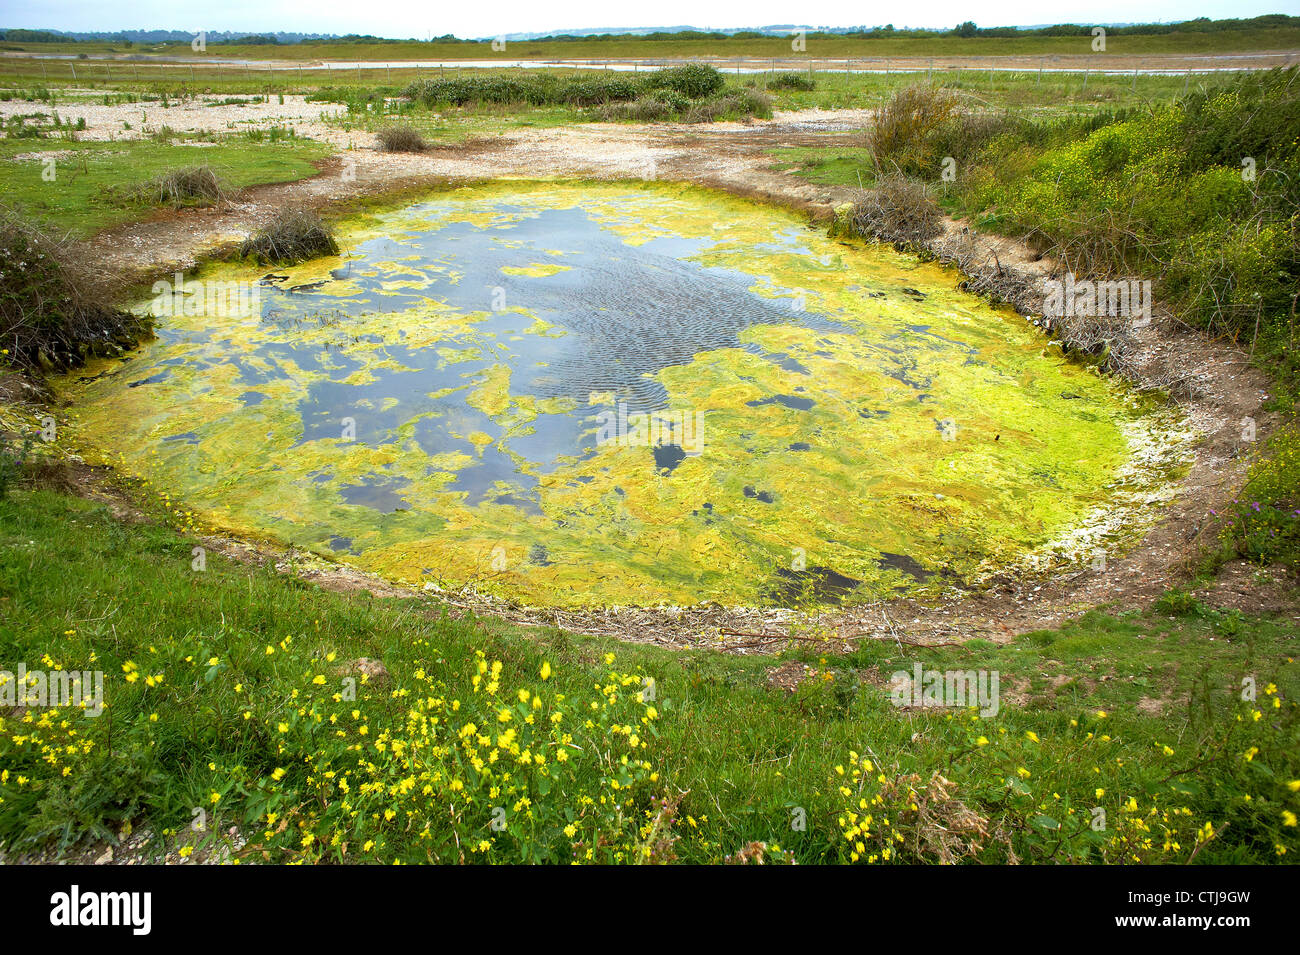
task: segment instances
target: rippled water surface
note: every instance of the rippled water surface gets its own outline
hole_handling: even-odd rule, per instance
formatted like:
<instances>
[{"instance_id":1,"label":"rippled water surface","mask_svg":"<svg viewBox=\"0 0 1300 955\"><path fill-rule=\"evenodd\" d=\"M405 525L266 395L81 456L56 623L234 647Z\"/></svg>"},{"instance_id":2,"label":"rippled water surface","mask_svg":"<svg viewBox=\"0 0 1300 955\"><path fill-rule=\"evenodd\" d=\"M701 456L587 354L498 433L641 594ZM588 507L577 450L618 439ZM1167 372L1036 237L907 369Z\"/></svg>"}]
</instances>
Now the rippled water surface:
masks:
<instances>
[{"instance_id":1,"label":"rippled water surface","mask_svg":"<svg viewBox=\"0 0 1300 955\"><path fill-rule=\"evenodd\" d=\"M278 537L414 583L468 584L544 605L861 600L909 587L959 582L1059 537L1109 505L1148 421L1115 385L1064 361L1023 319L956 291L954 274L893 253L834 242L787 213L698 190L663 186L503 183L436 195L427 202L342 223L343 256L291 268L215 267L200 278L255 283L260 297L254 310L197 308L159 320L158 338L124 362L106 363L73 380L82 445L151 480L219 527Z\"/></svg>"}]
</instances>

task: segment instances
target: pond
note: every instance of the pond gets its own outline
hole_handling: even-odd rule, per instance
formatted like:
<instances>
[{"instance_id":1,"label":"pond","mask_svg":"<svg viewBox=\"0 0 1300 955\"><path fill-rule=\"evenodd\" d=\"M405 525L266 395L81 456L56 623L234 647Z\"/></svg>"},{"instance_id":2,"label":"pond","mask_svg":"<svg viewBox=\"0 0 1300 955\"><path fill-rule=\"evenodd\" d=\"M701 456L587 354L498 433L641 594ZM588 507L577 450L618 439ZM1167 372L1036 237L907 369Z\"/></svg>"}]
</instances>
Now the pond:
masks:
<instances>
[{"instance_id":1,"label":"pond","mask_svg":"<svg viewBox=\"0 0 1300 955\"><path fill-rule=\"evenodd\" d=\"M343 255L290 268L219 264L154 288L157 337L123 360L96 364L60 386L75 405L74 438L87 453L150 481L213 527L282 540L413 584L466 585L528 604L553 606L832 603L963 584L1068 540L1078 552L1080 528L1098 528L1113 545L1126 502L1158 496L1160 477L1134 465L1174 441L1166 419L1119 384L1067 360L1024 318L957 290L957 273L892 251L829 238L793 213L683 185L505 182L440 192L411 206L355 216L337 226Z\"/></svg>"}]
</instances>

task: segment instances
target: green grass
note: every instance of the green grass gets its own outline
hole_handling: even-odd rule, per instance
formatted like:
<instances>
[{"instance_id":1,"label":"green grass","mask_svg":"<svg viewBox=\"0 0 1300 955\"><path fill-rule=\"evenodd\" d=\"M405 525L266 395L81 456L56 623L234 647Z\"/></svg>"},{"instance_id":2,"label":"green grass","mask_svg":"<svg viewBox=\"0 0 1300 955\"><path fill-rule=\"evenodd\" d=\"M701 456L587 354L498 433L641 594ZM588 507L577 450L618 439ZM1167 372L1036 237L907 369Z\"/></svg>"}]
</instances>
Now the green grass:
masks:
<instances>
[{"instance_id":1,"label":"green grass","mask_svg":"<svg viewBox=\"0 0 1300 955\"><path fill-rule=\"evenodd\" d=\"M153 208L130 196L132 188L173 170L200 163L207 163L229 188L298 180L316 174L314 163L330 154L328 146L305 139L256 144L234 139L203 146L147 141L75 142L58 139L0 140L0 186L7 204L18 207L42 227L83 237L118 224L147 216ZM14 162L15 156L52 153L55 161L55 181L43 179L44 162L36 155Z\"/></svg>"},{"instance_id":2,"label":"green grass","mask_svg":"<svg viewBox=\"0 0 1300 955\"><path fill-rule=\"evenodd\" d=\"M614 60L709 59L725 72L728 60L771 61L776 72L813 68L818 78L836 76L822 71L833 60L855 59L857 68L896 69L903 58L911 58L911 67L933 65L937 73L949 65L945 57L989 58L987 65L966 63L965 76L986 72L994 57L1043 57L1050 70L1052 56L1090 56L1091 37L960 38L956 37L864 39L811 35L804 53L793 53L789 38L697 38L662 40L628 37L561 42L510 42L504 51L492 51L490 43L307 44L275 46L222 46L209 49L209 55L257 61L274 60L291 68L206 64L184 44L128 48L110 44L3 44L12 52L156 55L189 58L195 62L166 63L154 60L46 60L9 56L0 61L0 87L67 87L145 91L253 93L305 91L323 86L402 87L414 81L457 74L453 66L442 70L402 66L405 60ZM1111 35L1105 57L1141 55L1202 55L1300 49L1300 29L1286 28L1143 36ZM384 69L312 68L311 63L318 60L384 62ZM1054 90L1069 95L1081 82L1081 74L1053 82ZM1167 87L1182 83L1177 78L1143 77L1138 85L1161 82ZM1096 72L1089 78L1089 87L1125 83L1126 79L1104 80ZM483 70L467 67L465 75L482 75ZM1106 58L1098 57L1096 69L1105 69ZM1053 74L1044 74L1044 87Z\"/></svg>"},{"instance_id":3,"label":"green grass","mask_svg":"<svg viewBox=\"0 0 1300 955\"><path fill-rule=\"evenodd\" d=\"M772 91L778 108L789 109L877 108L900 89L926 81L956 90L967 108L985 109L1026 108L1040 115L1053 116L1171 101L1189 90L1218 87L1232 82L1232 74L1203 74L1188 76L1101 74L1073 74L1042 73L1041 78L1036 70L1014 71L984 69L939 69L909 73L848 73L814 72L816 87L813 91L782 90ZM747 80L728 74L729 82L743 82ZM764 81L761 74L753 79L762 87Z\"/></svg>"},{"instance_id":4,"label":"green grass","mask_svg":"<svg viewBox=\"0 0 1300 955\"><path fill-rule=\"evenodd\" d=\"M494 51L490 42L311 43L276 45L209 44L207 55L265 60L309 61L318 59L398 62L404 59L466 59L595 58L775 57L792 56L789 36L756 38L703 36L660 38L625 36L558 41L545 39L508 42L504 50ZM887 57L1031 55L1085 54L1090 50L1091 36L1051 37L1042 36L961 38L956 36L863 38L811 33L808 37L808 57ZM1286 49L1300 46L1300 28L1280 28L1142 35L1109 35L1106 52L1115 55L1239 52ZM189 43L125 46L106 42L79 43L4 43L5 50L45 53L124 53L192 56Z\"/></svg>"},{"instance_id":5,"label":"green grass","mask_svg":"<svg viewBox=\"0 0 1300 955\"><path fill-rule=\"evenodd\" d=\"M515 130L534 128L540 129L561 127L590 118L585 111L568 107L550 106L531 107L514 104L459 107L437 112L408 104L400 108L354 107L333 123L343 128L375 132L397 121L416 129L430 144L457 145L471 138L498 136Z\"/></svg>"},{"instance_id":6,"label":"green grass","mask_svg":"<svg viewBox=\"0 0 1300 955\"><path fill-rule=\"evenodd\" d=\"M768 151L775 159L774 168L785 171L817 183L830 186L866 187L871 185L874 174L867 151L861 147L826 146L822 147L779 147Z\"/></svg>"},{"instance_id":7,"label":"green grass","mask_svg":"<svg viewBox=\"0 0 1300 955\"><path fill-rule=\"evenodd\" d=\"M1300 777L1293 626L1286 621L1209 613L1177 618L1099 613L1001 645L975 640L963 647L920 650L872 641L846 656L798 643L782 659L806 661L819 674L793 695L766 683L773 658L670 651L517 626L473 614L454 620L434 601L331 593L270 569L236 565L210 553L203 572L191 569L193 538L158 523L118 521L106 506L48 491L16 491L0 510L0 666L106 670L107 713L96 719L60 712L41 726L10 711L0 728L0 837L14 845L143 823L172 845L202 845L236 823L271 860L377 858L416 861L469 859L562 861L592 848L597 859L715 861L757 840L807 861L849 861L858 841L876 858L933 861L941 856L937 824L958 834L950 850L957 858L1110 861L1268 862L1300 849L1284 813L1300 810L1287 781ZM918 661L931 668L999 669L1003 708L993 719L957 711L898 711L880 681ZM526 716L557 712L581 747L561 766L549 744L549 773L502 758L495 780L469 767L475 734L498 732L500 708L527 737ZM341 663L363 656L384 662L392 683L358 688L357 701L339 701ZM65 718L91 752L40 759L41 747L68 743ZM985 837L956 826L953 799L985 820ZM157 518L184 523L182 508L164 498L150 506ZM654 680L653 714L633 696L647 675ZM1257 679L1260 704L1238 702L1245 675ZM212 818L204 834L185 829L199 806ZM491 661L500 661L498 694L486 697ZM629 735L638 737L631 767L619 765ZM1092 830L1093 806L1107 811L1107 830ZM878 822L861 835L862 798ZM538 695L536 709L515 700L520 686ZM497 807L504 807L507 830L490 827ZM354 784L343 794L337 780L348 771ZM478 725L461 744L455 727ZM1155 834L1145 847L1139 817ZM1217 835L1200 845L1206 822Z\"/></svg>"}]
</instances>

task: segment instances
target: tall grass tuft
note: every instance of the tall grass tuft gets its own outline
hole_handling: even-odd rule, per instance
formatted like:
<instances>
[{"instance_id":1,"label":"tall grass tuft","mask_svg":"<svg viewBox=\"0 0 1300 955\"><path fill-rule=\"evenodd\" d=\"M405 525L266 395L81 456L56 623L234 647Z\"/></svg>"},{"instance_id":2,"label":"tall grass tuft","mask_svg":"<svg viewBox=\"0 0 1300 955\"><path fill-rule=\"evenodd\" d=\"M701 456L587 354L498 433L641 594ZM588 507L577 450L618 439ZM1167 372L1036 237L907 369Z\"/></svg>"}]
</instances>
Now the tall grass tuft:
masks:
<instances>
[{"instance_id":1,"label":"tall grass tuft","mask_svg":"<svg viewBox=\"0 0 1300 955\"><path fill-rule=\"evenodd\" d=\"M384 152L396 152L419 153L427 150L429 146L417 129L407 125L400 125L384 128L376 133L380 150Z\"/></svg>"},{"instance_id":2,"label":"tall grass tuft","mask_svg":"<svg viewBox=\"0 0 1300 955\"><path fill-rule=\"evenodd\" d=\"M135 199L158 205L187 206L200 205L204 206L217 205L227 197L227 191L214 171L208 165L199 165L171 171L139 185L132 191Z\"/></svg>"},{"instance_id":3,"label":"tall grass tuft","mask_svg":"<svg viewBox=\"0 0 1300 955\"><path fill-rule=\"evenodd\" d=\"M814 91L816 87L816 81L812 77L800 72L784 72L775 74L768 79L766 85L768 90Z\"/></svg>"},{"instance_id":4,"label":"tall grass tuft","mask_svg":"<svg viewBox=\"0 0 1300 955\"><path fill-rule=\"evenodd\" d=\"M321 256L338 255L339 249L329 227L313 209L289 208L280 211L272 221L259 231L245 239L238 248L238 256L251 258L259 264L293 264Z\"/></svg>"}]
</instances>

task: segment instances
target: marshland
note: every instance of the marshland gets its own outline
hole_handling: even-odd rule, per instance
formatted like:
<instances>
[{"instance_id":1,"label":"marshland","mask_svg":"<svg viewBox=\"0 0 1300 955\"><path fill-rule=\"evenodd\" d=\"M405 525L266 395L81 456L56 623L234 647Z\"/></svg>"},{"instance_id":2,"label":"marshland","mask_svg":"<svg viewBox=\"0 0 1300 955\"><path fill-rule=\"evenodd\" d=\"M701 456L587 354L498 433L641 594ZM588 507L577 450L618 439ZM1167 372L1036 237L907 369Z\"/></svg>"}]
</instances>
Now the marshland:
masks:
<instances>
[{"instance_id":1,"label":"marshland","mask_svg":"<svg viewBox=\"0 0 1300 955\"><path fill-rule=\"evenodd\" d=\"M759 35L699 33L494 41L143 41L8 30L0 42L0 682L0 851L6 861L330 862L1287 863L1300 848L1296 641L1300 466L1295 338L1300 272L1300 22L1281 16L1112 29L1099 51L1090 27ZM58 671L103 673L103 712L49 694ZM993 673L998 703L961 695L964 675Z\"/></svg>"}]
</instances>

